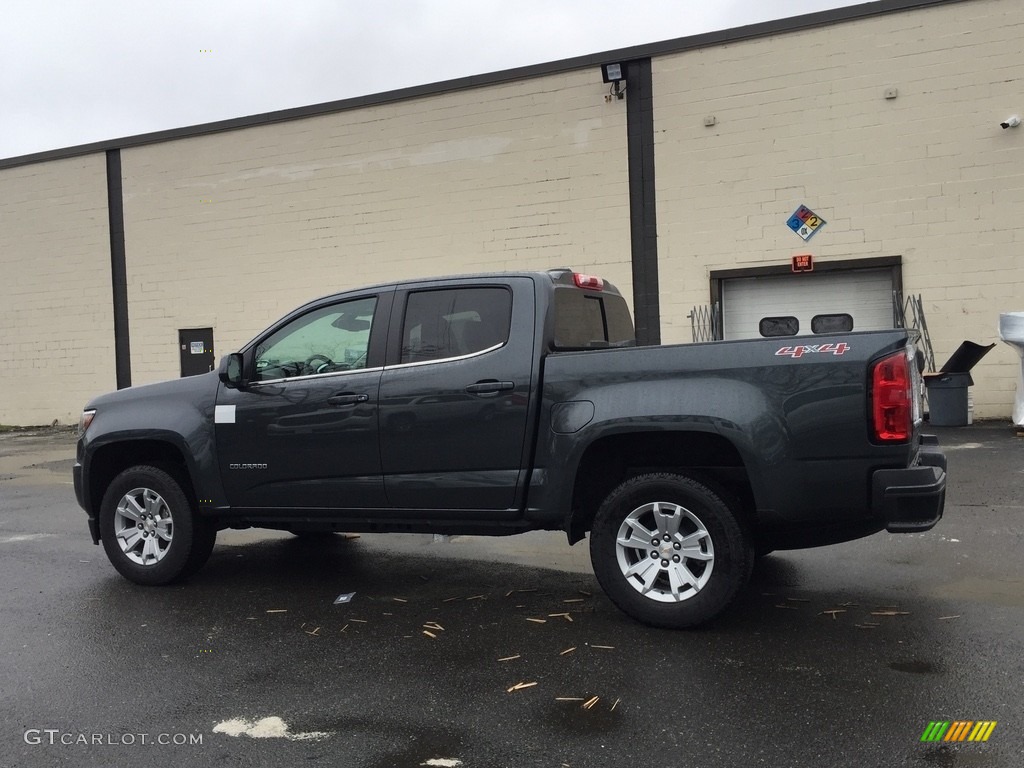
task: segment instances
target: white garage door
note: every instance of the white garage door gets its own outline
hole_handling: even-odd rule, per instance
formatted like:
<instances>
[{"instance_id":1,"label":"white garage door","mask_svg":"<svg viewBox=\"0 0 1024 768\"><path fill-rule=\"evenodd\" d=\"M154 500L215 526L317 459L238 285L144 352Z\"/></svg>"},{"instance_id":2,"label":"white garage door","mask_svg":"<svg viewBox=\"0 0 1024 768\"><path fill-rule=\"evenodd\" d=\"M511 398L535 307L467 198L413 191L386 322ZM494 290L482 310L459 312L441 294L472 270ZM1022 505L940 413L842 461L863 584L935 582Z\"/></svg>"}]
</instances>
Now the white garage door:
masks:
<instances>
[{"instance_id":1,"label":"white garage door","mask_svg":"<svg viewBox=\"0 0 1024 768\"><path fill-rule=\"evenodd\" d=\"M841 272L809 273L775 276L727 279L723 281L722 292L723 335L725 339L761 338L762 320L779 317L779 322L769 320L763 328L776 328L769 335L795 329L797 335L812 335L812 322L818 332L844 322L835 316L850 315L854 331L889 329L893 327L892 272L888 269Z\"/></svg>"}]
</instances>

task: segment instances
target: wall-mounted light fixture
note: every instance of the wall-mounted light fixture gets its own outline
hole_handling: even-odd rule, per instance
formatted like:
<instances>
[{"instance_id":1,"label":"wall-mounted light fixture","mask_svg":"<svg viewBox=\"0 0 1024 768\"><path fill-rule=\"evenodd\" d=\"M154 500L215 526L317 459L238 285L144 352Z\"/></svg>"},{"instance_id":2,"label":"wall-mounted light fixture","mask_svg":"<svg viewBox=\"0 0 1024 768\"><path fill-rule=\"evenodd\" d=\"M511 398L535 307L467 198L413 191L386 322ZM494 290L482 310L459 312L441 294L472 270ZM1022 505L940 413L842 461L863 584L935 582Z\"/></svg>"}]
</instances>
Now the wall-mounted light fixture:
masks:
<instances>
[{"instance_id":1,"label":"wall-mounted light fixture","mask_svg":"<svg viewBox=\"0 0 1024 768\"><path fill-rule=\"evenodd\" d=\"M625 87L624 83L626 79L624 65L621 63L611 63L601 65L603 82L612 84L609 95L605 100L610 101L612 96L618 99L623 99L625 94Z\"/></svg>"}]
</instances>

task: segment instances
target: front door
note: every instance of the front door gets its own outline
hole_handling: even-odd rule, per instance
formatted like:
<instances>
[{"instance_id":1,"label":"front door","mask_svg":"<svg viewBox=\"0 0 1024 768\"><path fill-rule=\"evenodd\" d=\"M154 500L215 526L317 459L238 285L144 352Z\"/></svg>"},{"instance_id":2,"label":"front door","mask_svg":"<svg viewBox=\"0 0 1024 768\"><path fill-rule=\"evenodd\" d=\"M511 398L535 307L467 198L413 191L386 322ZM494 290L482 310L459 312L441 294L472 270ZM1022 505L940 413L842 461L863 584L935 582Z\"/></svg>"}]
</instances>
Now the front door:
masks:
<instances>
[{"instance_id":1,"label":"front door","mask_svg":"<svg viewBox=\"0 0 1024 768\"><path fill-rule=\"evenodd\" d=\"M239 509L337 510L382 507L385 502L378 441L378 397L390 294L364 296L317 307L287 321L257 342L244 356L249 384L238 390L220 386L215 414L217 450L221 474L230 505Z\"/></svg>"}]
</instances>

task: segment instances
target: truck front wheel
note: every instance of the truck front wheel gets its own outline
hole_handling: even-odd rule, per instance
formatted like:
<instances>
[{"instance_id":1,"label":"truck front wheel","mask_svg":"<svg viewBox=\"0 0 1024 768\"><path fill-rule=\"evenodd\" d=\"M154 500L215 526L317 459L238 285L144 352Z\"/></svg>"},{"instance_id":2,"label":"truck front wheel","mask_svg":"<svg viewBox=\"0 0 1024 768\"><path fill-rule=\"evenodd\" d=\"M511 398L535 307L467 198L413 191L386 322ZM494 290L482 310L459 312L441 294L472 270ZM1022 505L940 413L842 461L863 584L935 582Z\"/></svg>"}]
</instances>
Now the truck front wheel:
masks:
<instances>
[{"instance_id":1,"label":"truck front wheel","mask_svg":"<svg viewBox=\"0 0 1024 768\"><path fill-rule=\"evenodd\" d=\"M181 482L164 469L151 466L133 466L117 475L107 489L101 503L99 520L101 540L109 560L122 576L140 585L163 585L184 577L198 570L209 559L216 537L216 529L196 515Z\"/></svg>"},{"instance_id":2,"label":"truck front wheel","mask_svg":"<svg viewBox=\"0 0 1024 768\"><path fill-rule=\"evenodd\" d=\"M616 487L597 510L590 538L591 559L597 579L611 600L628 615L648 625L669 628L688 628L710 620L729 604L746 581L753 563L753 546L740 523L735 506L725 502L724 497L691 477L666 472L636 476Z\"/></svg>"}]
</instances>

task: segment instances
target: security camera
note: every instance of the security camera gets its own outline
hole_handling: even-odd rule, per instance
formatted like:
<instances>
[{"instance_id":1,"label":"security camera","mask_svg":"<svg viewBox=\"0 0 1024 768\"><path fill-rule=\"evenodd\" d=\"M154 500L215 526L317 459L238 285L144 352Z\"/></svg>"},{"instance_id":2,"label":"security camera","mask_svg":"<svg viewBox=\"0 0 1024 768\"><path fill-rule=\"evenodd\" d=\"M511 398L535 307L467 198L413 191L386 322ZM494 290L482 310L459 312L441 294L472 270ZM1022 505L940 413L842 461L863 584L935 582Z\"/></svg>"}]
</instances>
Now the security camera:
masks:
<instances>
[{"instance_id":1,"label":"security camera","mask_svg":"<svg viewBox=\"0 0 1024 768\"><path fill-rule=\"evenodd\" d=\"M1014 115L999 124L1002 129L1015 128L1021 125L1021 119L1018 115Z\"/></svg>"}]
</instances>

